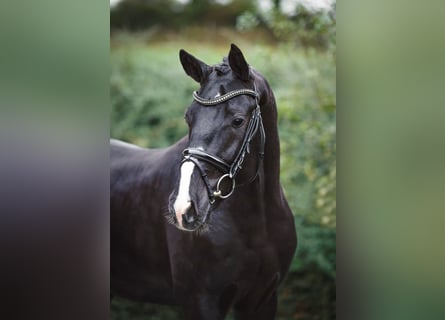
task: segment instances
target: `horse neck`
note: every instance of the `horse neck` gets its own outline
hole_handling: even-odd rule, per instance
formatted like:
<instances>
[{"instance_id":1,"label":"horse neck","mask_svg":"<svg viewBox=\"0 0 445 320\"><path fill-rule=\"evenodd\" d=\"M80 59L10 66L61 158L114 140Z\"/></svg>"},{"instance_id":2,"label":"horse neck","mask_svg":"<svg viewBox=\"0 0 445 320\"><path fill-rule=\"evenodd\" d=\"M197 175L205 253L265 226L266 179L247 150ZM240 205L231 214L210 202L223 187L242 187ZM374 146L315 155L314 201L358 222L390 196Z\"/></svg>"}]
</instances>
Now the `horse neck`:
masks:
<instances>
[{"instance_id":1,"label":"horse neck","mask_svg":"<svg viewBox=\"0 0 445 320\"><path fill-rule=\"evenodd\" d=\"M274 96L267 85L269 92L261 94L260 103L263 124L265 132L265 141L264 158L260 166L257 178L253 182L242 185L242 192L236 192L233 198L227 202L232 207L232 219L236 220L236 225L240 232L251 244L260 243L267 237L268 232L268 228L282 211L274 209L281 205L281 192L279 176L280 168L280 152L279 139L277 127L277 110ZM247 181L255 172L253 168L256 168L258 161L258 155L260 151L260 134L257 134L251 146L251 152L247 158L240 173L239 181Z\"/></svg>"},{"instance_id":2,"label":"horse neck","mask_svg":"<svg viewBox=\"0 0 445 320\"><path fill-rule=\"evenodd\" d=\"M261 111L266 137L264 161L265 191L266 193L273 192L277 192L280 188L280 182L279 178L280 170L280 150L279 137L277 123L277 109L275 99L270 87L266 85L266 89L261 96L260 101Z\"/></svg>"}]
</instances>

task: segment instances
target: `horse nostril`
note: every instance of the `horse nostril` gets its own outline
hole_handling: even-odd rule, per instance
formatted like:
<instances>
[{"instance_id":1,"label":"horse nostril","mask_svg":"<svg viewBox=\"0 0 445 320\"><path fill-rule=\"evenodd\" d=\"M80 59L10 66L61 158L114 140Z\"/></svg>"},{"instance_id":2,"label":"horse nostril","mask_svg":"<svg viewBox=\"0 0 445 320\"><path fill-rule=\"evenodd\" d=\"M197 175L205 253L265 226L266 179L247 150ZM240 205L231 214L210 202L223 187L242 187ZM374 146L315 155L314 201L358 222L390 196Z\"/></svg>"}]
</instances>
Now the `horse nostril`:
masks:
<instances>
[{"instance_id":1,"label":"horse nostril","mask_svg":"<svg viewBox=\"0 0 445 320\"><path fill-rule=\"evenodd\" d=\"M194 204L192 202L191 205L189 209L182 215L183 220L187 223L189 224L194 223L197 217L197 215Z\"/></svg>"},{"instance_id":2,"label":"horse nostril","mask_svg":"<svg viewBox=\"0 0 445 320\"><path fill-rule=\"evenodd\" d=\"M185 221L190 224L191 222L192 224L195 220L195 217L193 215L183 214L182 216Z\"/></svg>"}]
</instances>

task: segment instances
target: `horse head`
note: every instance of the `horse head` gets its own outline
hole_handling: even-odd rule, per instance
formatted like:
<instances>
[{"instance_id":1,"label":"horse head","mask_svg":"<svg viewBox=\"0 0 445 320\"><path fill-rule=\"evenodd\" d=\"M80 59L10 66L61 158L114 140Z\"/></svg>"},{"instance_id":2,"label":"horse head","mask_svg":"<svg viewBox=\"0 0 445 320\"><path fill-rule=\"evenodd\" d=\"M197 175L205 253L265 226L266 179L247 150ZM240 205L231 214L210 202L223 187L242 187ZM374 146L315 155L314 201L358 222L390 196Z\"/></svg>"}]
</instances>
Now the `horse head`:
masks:
<instances>
[{"instance_id":1,"label":"horse head","mask_svg":"<svg viewBox=\"0 0 445 320\"><path fill-rule=\"evenodd\" d=\"M250 149L255 150L255 163L259 163L263 156L265 136L259 105L260 97L256 82L257 76L247 63L240 49L232 44L228 57L223 59L222 63L210 66L183 50L180 50L180 60L186 74L201 84L199 90L193 94L194 100L185 113L185 119L189 127L188 146L183 151L183 157L179 168L180 174L175 188L169 196L169 211L170 219L179 229L189 231L203 230L208 224L212 210L234 193L237 185L236 179L240 176L255 179L258 173L259 165L246 165L252 162L244 161L248 154L254 154ZM254 140L256 146L251 146Z\"/></svg>"}]
</instances>

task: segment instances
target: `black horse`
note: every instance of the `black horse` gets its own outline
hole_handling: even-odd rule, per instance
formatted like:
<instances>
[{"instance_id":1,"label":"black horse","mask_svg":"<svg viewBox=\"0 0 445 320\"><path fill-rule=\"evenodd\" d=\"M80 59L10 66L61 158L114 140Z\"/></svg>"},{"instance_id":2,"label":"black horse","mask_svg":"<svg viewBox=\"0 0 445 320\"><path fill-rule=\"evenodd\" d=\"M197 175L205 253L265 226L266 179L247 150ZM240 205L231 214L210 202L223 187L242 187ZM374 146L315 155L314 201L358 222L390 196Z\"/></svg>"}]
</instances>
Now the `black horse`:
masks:
<instances>
[{"instance_id":1,"label":"black horse","mask_svg":"<svg viewBox=\"0 0 445 320\"><path fill-rule=\"evenodd\" d=\"M220 64L211 67L181 49L180 59L185 72L200 84L200 89L193 94L194 100L186 112L185 119L189 127L189 135L166 149L146 149L115 140L111 144L111 290L114 294L134 300L183 306L185 319L223 319L232 306L237 319L274 319L277 306L277 288L288 269L296 248L296 235L293 217L279 181L280 157L276 102L267 81L247 63L240 49L232 44L228 57Z\"/></svg>"}]
</instances>

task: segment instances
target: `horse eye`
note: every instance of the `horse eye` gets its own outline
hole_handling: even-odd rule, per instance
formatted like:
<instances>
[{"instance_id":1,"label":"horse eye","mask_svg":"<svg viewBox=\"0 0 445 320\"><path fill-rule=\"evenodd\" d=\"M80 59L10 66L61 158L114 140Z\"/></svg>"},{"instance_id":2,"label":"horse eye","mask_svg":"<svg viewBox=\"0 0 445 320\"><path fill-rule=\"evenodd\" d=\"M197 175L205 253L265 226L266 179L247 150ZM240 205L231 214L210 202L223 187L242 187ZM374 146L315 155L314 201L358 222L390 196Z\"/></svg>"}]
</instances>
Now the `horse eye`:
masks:
<instances>
[{"instance_id":1,"label":"horse eye","mask_svg":"<svg viewBox=\"0 0 445 320\"><path fill-rule=\"evenodd\" d=\"M238 128L236 127L240 127L242 124L244 120L241 118L235 118L232 122L232 126Z\"/></svg>"}]
</instances>

